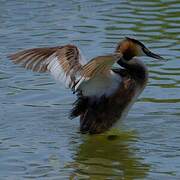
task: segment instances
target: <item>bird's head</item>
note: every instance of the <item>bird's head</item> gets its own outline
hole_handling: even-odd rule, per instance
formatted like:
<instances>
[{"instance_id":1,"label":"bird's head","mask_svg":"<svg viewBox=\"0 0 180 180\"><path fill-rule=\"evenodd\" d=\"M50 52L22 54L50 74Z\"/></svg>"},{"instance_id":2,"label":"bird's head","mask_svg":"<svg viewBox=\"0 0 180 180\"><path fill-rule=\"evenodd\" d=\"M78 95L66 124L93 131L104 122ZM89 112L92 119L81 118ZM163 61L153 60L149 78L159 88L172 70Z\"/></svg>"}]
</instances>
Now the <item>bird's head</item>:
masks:
<instances>
[{"instance_id":1,"label":"bird's head","mask_svg":"<svg viewBox=\"0 0 180 180\"><path fill-rule=\"evenodd\" d=\"M144 44L139 41L138 40L127 37L119 43L117 47L115 52L118 53L122 53L123 57L124 60L128 61L132 59L134 58L132 57L139 56L147 56L157 59L163 59L162 57L154 53L149 50L148 49Z\"/></svg>"}]
</instances>

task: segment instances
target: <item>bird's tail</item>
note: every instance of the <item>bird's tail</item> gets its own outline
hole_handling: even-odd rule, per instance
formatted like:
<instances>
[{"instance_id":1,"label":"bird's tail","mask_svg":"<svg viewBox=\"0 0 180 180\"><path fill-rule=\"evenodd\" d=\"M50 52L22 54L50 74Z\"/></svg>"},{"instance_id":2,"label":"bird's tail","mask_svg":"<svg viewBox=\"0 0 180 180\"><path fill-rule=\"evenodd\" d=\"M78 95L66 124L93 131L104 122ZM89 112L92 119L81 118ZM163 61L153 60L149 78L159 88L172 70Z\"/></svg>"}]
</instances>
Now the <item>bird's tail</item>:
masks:
<instances>
[{"instance_id":1,"label":"bird's tail","mask_svg":"<svg viewBox=\"0 0 180 180\"><path fill-rule=\"evenodd\" d=\"M73 104L74 107L73 108L70 113L70 115L69 115L71 119L72 119L81 115L84 114L88 106L88 101L89 101L87 97L83 97L82 96L78 97L78 98Z\"/></svg>"}]
</instances>

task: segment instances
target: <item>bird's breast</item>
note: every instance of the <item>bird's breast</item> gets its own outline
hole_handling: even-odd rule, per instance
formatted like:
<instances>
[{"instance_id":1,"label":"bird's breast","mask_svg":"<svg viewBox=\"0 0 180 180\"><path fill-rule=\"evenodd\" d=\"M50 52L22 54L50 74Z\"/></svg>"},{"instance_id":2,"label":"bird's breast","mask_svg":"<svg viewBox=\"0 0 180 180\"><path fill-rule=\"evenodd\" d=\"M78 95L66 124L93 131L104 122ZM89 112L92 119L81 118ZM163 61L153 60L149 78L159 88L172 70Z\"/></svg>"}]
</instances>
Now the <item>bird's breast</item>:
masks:
<instances>
[{"instance_id":1,"label":"bird's breast","mask_svg":"<svg viewBox=\"0 0 180 180\"><path fill-rule=\"evenodd\" d=\"M83 95L83 96L94 97L98 98L102 96L107 96L107 97L112 95L113 94L117 91L122 80L120 76L113 72L111 72L108 76L100 75L86 81L82 82L80 86L79 87Z\"/></svg>"},{"instance_id":2,"label":"bird's breast","mask_svg":"<svg viewBox=\"0 0 180 180\"><path fill-rule=\"evenodd\" d=\"M117 128L120 127L120 123L127 117L129 111L133 105L136 101L140 94L141 94L145 87L145 83L143 86L138 84L136 83L138 82L134 82L131 84L131 88L129 88L127 92L124 92L124 96L122 96L121 92L120 95L116 97L119 99L119 102L122 102L122 106L121 103L115 105L119 106L119 119L114 123L113 127Z\"/></svg>"}]
</instances>

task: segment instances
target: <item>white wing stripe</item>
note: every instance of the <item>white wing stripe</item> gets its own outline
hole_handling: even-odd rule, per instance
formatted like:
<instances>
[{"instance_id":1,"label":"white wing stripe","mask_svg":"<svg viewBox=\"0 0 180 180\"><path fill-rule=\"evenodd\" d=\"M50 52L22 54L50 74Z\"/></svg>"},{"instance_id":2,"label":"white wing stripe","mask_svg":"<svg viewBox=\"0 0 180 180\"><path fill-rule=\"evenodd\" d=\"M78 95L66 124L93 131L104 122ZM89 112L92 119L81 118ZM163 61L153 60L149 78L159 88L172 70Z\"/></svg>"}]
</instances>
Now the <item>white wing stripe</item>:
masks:
<instances>
[{"instance_id":1,"label":"white wing stripe","mask_svg":"<svg viewBox=\"0 0 180 180\"><path fill-rule=\"evenodd\" d=\"M67 77L64 71L61 66L60 61L56 55L54 53L52 56L48 58L49 63L47 69L48 67L48 69L56 80L62 82L64 82L66 87L68 87L70 82L70 78L68 75Z\"/></svg>"}]
</instances>

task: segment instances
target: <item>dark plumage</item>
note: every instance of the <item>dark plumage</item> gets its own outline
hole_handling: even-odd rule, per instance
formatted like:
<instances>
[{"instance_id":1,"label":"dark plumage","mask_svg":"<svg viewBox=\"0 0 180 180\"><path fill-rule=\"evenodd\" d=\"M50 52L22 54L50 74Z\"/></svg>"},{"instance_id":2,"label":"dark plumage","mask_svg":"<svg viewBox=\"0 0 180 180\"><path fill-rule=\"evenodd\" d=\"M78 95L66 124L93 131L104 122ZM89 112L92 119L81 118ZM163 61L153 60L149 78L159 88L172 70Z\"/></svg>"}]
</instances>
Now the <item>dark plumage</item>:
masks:
<instances>
[{"instance_id":1,"label":"dark plumage","mask_svg":"<svg viewBox=\"0 0 180 180\"><path fill-rule=\"evenodd\" d=\"M110 97L102 96L98 99L94 99L86 97L81 96L80 94L78 100L75 102L73 110L71 112L71 117L76 117L80 115L80 128L81 132L85 133L89 132L88 133L92 134L101 133L109 129L114 123L118 121L124 111L127 107L129 103L133 98L135 94L137 86L136 82L135 81L130 75L127 70L123 69L114 69L113 71L122 77L123 77L123 82L120 86L117 92L111 96Z\"/></svg>"}]
</instances>

